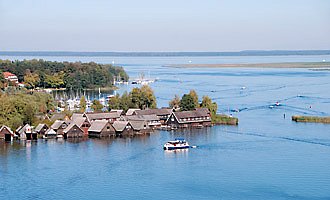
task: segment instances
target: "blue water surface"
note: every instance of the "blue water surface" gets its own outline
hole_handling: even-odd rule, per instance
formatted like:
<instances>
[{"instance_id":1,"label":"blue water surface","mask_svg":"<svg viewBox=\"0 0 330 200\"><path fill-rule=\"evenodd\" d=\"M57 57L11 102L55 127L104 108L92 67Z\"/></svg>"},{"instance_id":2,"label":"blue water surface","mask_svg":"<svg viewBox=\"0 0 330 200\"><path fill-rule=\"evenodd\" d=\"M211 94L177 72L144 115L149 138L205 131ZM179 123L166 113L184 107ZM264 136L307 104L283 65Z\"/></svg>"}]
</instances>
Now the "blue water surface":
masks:
<instances>
[{"instance_id":1,"label":"blue water surface","mask_svg":"<svg viewBox=\"0 0 330 200\"><path fill-rule=\"evenodd\" d=\"M307 123L296 123L291 121L291 116L296 114L326 116L330 115L330 71L315 71L307 69L269 69L225 68L221 69L201 68L188 69L166 67L167 64L181 64L190 61L194 63L247 63L317 61L325 59L330 60L329 56L273 56L261 57L244 56L240 57L137 57L118 58L106 57L41 57L46 60L91 61L110 64L113 60L124 67L131 77L136 77L141 73L160 80L149 85L154 89L159 107L166 106L175 94L181 95L194 88L200 96L208 95L218 103L218 112L232 115L239 118L239 126L215 126L210 128L167 132L163 131L156 131L148 136L130 138L51 141L0 143L0 199L171 199L175 198L184 199L330 199L330 125ZM183 137L198 148L182 151L162 151L162 144L176 137ZM132 85L122 85L118 93L132 89ZM2 57L2 59L10 59L38 58L40 57ZM274 106L277 101L280 105Z\"/></svg>"}]
</instances>

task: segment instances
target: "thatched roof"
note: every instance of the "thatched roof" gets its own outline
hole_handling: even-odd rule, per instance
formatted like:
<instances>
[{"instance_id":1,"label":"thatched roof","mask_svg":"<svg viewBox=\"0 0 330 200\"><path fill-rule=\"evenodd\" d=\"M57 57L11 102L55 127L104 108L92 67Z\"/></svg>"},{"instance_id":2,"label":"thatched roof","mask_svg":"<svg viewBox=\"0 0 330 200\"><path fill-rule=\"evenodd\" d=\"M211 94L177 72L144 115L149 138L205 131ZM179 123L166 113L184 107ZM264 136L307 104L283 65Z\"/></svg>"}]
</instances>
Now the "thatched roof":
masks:
<instances>
[{"instance_id":1,"label":"thatched roof","mask_svg":"<svg viewBox=\"0 0 330 200\"><path fill-rule=\"evenodd\" d=\"M64 113L55 113L51 116L50 120L52 121L59 120L64 120L66 116L66 114Z\"/></svg>"},{"instance_id":2,"label":"thatched roof","mask_svg":"<svg viewBox=\"0 0 330 200\"><path fill-rule=\"evenodd\" d=\"M166 108L163 108L159 109L153 109L139 110L135 111L136 115L151 115L153 114L158 116L169 115L172 113L172 109Z\"/></svg>"},{"instance_id":3,"label":"thatched roof","mask_svg":"<svg viewBox=\"0 0 330 200\"><path fill-rule=\"evenodd\" d=\"M126 116L130 116L134 114L134 112L141 110L139 109L128 109L127 113L126 111Z\"/></svg>"},{"instance_id":4,"label":"thatched roof","mask_svg":"<svg viewBox=\"0 0 330 200\"><path fill-rule=\"evenodd\" d=\"M51 125L50 129L51 128L55 130L59 129L62 125L64 122L67 126L68 124L68 122L61 120L57 120Z\"/></svg>"},{"instance_id":5,"label":"thatched roof","mask_svg":"<svg viewBox=\"0 0 330 200\"><path fill-rule=\"evenodd\" d=\"M174 112L174 116L175 115L177 119L191 118L208 117L209 117L209 113L208 111L207 113L208 109L207 110L203 109L199 109L201 110L188 111Z\"/></svg>"},{"instance_id":6,"label":"thatched roof","mask_svg":"<svg viewBox=\"0 0 330 200\"><path fill-rule=\"evenodd\" d=\"M116 131L123 131L127 125L128 124L130 123L127 121L115 121L112 125Z\"/></svg>"},{"instance_id":7,"label":"thatched roof","mask_svg":"<svg viewBox=\"0 0 330 200\"><path fill-rule=\"evenodd\" d=\"M91 127L87 130L90 132L101 132L104 127L111 124L109 122L108 120L95 120L91 125Z\"/></svg>"},{"instance_id":8,"label":"thatched roof","mask_svg":"<svg viewBox=\"0 0 330 200\"><path fill-rule=\"evenodd\" d=\"M131 120L138 121L158 121L160 120L158 116L154 114L150 114L152 115L138 115L126 116L126 120L131 121Z\"/></svg>"},{"instance_id":9,"label":"thatched roof","mask_svg":"<svg viewBox=\"0 0 330 200\"><path fill-rule=\"evenodd\" d=\"M144 129L144 125L147 123L144 121L129 121L129 122L131 125L133 129L138 131Z\"/></svg>"},{"instance_id":10,"label":"thatched roof","mask_svg":"<svg viewBox=\"0 0 330 200\"><path fill-rule=\"evenodd\" d=\"M65 133L69 132L72 128L76 127L76 128L81 130L83 133L83 131L77 124L73 123L71 123L68 127L63 130L63 133Z\"/></svg>"},{"instance_id":11,"label":"thatched roof","mask_svg":"<svg viewBox=\"0 0 330 200\"><path fill-rule=\"evenodd\" d=\"M78 127L82 127L83 123L87 120L86 119L85 117L76 117L74 118L73 118L71 123L73 123L77 125Z\"/></svg>"},{"instance_id":12,"label":"thatched roof","mask_svg":"<svg viewBox=\"0 0 330 200\"><path fill-rule=\"evenodd\" d=\"M45 124L38 124L38 125L35 129L36 132L40 132L44 127L45 125L48 129L48 126Z\"/></svg>"},{"instance_id":13,"label":"thatched roof","mask_svg":"<svg viewBox=\"0 0 330 200\"><path fill-rule=\"evenodd\" d=\"M102 113L86 113L86 115L89 121L97 120L108 119L113 119L121 117L119 116L121 115L117 113L119 112L106 112Z\"/></svg>"}]
</instances>

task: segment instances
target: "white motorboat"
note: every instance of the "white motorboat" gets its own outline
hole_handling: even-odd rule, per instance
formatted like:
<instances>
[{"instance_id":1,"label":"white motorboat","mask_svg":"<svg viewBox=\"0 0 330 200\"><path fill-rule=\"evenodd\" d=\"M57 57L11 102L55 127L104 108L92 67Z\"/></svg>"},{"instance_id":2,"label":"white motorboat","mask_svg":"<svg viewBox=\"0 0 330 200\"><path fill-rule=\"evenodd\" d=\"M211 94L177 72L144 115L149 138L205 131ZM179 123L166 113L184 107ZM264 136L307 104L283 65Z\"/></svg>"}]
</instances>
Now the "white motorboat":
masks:
<instances>
[{"instance_id":1,"label":"white motorboat","mask_svg":"<svg viewBox=\"0 0 330 200\"><path fill-rule=\"evenodd\" d=\"M164 144L163 148L165 149L163 150L168 150L183 149L190 148L190 147L189 143L182 138L177 138L173 141L168 141L168 142Z\"/></svg>"}]
</instances>

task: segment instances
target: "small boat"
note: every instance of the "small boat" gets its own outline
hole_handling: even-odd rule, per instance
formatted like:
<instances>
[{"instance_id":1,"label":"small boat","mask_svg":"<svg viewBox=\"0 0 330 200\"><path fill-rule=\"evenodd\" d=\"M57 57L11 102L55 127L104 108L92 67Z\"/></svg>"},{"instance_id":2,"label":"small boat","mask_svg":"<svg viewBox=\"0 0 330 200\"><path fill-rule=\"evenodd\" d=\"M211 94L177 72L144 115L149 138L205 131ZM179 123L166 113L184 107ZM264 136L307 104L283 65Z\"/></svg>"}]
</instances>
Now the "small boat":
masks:
<instances>
[{"instance_id":1,"label":"small boat","mask_svg":"<svg viewBox=\"0 0 330 200\"><path fill-rule=\"evenodd\" d=\"M182 138L177 138L173 141L168 141L168 142L164 144L163 148L165 149L163 150L168 150L183 149L190 148L190 147L187 141L186 141Z\"/></svg>"}]
</instances>

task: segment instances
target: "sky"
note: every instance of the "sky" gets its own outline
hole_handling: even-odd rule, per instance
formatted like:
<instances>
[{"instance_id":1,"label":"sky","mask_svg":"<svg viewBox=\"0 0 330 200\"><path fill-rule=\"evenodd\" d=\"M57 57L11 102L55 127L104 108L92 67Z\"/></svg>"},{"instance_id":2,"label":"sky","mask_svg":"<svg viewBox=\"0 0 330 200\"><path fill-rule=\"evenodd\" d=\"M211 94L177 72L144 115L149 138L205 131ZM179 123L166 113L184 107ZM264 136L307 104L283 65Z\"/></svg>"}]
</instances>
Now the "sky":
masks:
<instances>
[{"instance_id":1,"label":"sky","mask_svg":"<svg viewBox=\"0 0 330 200\"><path fill-rule=\"evenodd\" d=\"M230 51L253 50L315 50L330 49L330 0L177 0L41 0L0 0L0 51L121 51L125 52L138 51Z\"/></svg>"}]
</instances>

